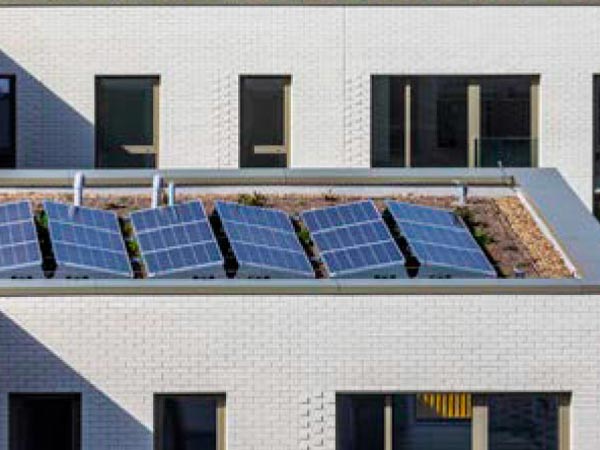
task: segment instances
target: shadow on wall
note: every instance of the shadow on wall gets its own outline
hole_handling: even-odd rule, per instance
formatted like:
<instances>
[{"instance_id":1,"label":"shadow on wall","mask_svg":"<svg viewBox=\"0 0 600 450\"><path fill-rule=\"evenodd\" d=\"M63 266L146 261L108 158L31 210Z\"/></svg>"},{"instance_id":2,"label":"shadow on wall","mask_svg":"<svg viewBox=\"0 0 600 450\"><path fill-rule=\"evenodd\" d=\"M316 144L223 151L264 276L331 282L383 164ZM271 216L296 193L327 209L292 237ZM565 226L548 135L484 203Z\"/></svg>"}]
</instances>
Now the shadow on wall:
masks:
<instances>
[{"instance_id":1,"label":"shadow on wall","mask_svg":"<svg viewBox=\"0 0 600 450\"><path fill-rule=\"evenodd\" d=\"M12 75L16 76L17 130L16 159L18 168L93 168L95 142L94 125L25 68L5 53L0 50L0 75ZM89 81L89 89L94 90L94 80L92 77ZM61 76L69 77L68 66ZM62 80L60 84L68 87L69 81ZM52 55L46 55L42 57L51 59Z\"/></svg>"},{"instance_id":2,"label":"shadow on wall","mask_svg":"<svg viewBox=\"0 0 600 450\"><path fill-rule=\"evenodd\" d=\"M0 411L8 411L8 394L12 392L80 392L82 400L82 448L98 450L133 449L140 450L152 448L152 432L135 418L74 370L50 350L6 315L0 312L0 402ZM8 418L1 412L0 417L6 417L0 424L0 436L8 436ZM7 440L1 439L0 449L5 449Z\"/></svg>"}]
</instances>

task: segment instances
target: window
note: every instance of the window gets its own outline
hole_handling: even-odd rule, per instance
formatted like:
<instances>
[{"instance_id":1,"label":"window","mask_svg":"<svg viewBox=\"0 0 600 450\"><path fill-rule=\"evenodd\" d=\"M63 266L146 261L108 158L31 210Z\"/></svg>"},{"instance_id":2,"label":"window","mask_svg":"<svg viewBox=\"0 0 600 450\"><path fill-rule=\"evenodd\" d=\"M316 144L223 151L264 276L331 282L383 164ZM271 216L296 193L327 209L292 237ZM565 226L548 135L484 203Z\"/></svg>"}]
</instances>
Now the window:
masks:
<instances>
[{"instance_id":1,"label":"window","mask_svg":"<svg viewBox=\"0 0 600 450\"><path fill-rule=\"evenodd\" d=\"M372 165L378 167L494 167L500 165L514 167L536 166L537 162L538 112L538 76L372 76L372 106L371 131Z\"/></svg>"},{"instance_id":2,"label":"window","mask_svg":"<svg viewBox=\"0 0 600 450\"><path fill-rule=\"evenodd\" d=\"M594 205L594 212L599 219L600 217L600 75L594 76L593 89L593 150L594 160L593 171Z\"/></svg>"},{"instance_id":3,"label":"window","mask_svg":"<svg viewBox=\"0 0 600 450\"><path fill-rule=\"evenodd\" d=\"M0 76L0 168L14 168L16 165L16 115L15 92L15 76Z\"/></svg>"},{"instance_id":4,"label":"window","mask_svg":"<svg viewBox=\"0 0 600 450\"><path fill-rule=\"evenodd\" d=\"M225 397L220 395L196 395L188 394L172 395L163 394L155 396L155 450L225 450Z\"/></svg>"},{"instance_id":5,"label":"window","mask_svg":"<svg viewBox=\"0 0 600 450\"><path fill-rule=\"evenodd\" d=\"M240 80L240 167L245 168L254 167L273 168L289 166L290 154L291 76L243 76Z\"/></svg>"},{"instance_id":6,"label":"window","mask_svg":"<svg viewBox=\"0 0 600 450\"><path fill-rule=\"evenodd\" d=\"M566 394L499 394L445 393L435 393L363 395L359 394L338 395L336 400L337 428L337 450L547 450L569 450L569 405L570 397Z\"/></svg>"},{"instance_id":7,"label":"window","mask_svg":"<svg viewBox=\"0 0 600 450\"><path fill-rule=\"evenodd\" d=\"M10 450L77 450L81 449L80 436L80 419L81 399L79 394L9 394L9 432Z\"/></svg>"},{"instance_id":8,"label":"window","mask_svg":"<svg viewBox=\"0 0 600 450\"><path fill-rule=\"evenodd\" d=\"M96 77L96 166L103 168L156 168L159 137L159 78L154 76L148 77L108 77Z\"/></svg>"}]
</instances>

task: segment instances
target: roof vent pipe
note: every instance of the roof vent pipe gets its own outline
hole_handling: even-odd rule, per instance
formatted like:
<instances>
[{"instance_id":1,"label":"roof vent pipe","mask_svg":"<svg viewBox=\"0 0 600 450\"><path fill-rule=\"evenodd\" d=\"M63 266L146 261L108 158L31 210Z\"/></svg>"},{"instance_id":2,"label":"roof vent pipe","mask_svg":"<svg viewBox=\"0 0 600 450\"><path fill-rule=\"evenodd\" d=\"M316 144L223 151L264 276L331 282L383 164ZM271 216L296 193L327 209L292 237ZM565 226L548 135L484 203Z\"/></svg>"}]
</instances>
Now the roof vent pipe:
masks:
<instances>
[{"instance_id":1,"label":"roof vent pipe","mask_svg":"<svg viewBox=\"0 0 600 450\"><path fill-rule=\"evenodd\" d=\"M77 172L74 177L73 189L73 193L74 201L73 199L74 206L82 206L84 181L84 176L82 172Z\"/></svg>"},{"instance_id":2,"label":"roof vent pipe","mask_svg":"<svg viewBox=\"0 0 600 450\"><path fill-rule=\"evenodd\" d=\"M162 188L162 178L160 174L155 174L153 178L152 193L152 197L151 208L157 208L159 207Z\"/></svg>"},{"instance_id":3,"label":"roof vent pipe","mask_svg":"<svg viewBox=\"0 0 600 450\"><path fill-rule=\"evenodd\" d=\"M468 188L467 184L462 182L456 181L457 191L458 205L463 207L466 203L468 195Z\"/></svg>"},{"instance_id":4,"label":"roof vent pipe","mask_svg":"<svg viewBox=\"0 0 600 450\"><path fill-rule=\"evenodd\" d=\"M175 205L176 189L175 184L172 180L168 185L168 204L169 206L173 206Z\"/></svg>"}]
</instances>

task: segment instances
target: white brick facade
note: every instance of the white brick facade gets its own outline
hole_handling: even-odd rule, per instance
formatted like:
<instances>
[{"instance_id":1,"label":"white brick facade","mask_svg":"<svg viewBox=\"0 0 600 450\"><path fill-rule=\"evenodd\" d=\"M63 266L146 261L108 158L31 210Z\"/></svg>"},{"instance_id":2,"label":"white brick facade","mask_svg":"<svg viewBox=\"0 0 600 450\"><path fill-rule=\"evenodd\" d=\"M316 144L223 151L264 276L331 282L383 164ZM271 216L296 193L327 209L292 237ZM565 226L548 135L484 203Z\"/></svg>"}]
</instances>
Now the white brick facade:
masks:
<instances>
[{"instance_id":1,"label":"white brick facade","mask_svg":"<svg viewBox=\"0 0 600 450\"><path fill-rule=\"evenodd\" d=\"M559 168L587 204L591 204L592 178L592 78L600 69L600 7L228 7L143 7L3 8L0 12L0 72L17 74L18 128L18 166L22 168L43 167L92 167L94 163L94 79L95 75L154 74L161 75L160 167L238 167L238 78L240 74L292 74L292 167L368 167L370 162L370 74L539 74L541 78L541 165Z\"/></svg>"},{"instance_id":2,"label":"white brick facade","mask_svg":"<svg viewBox=\"0 0 600 450\"><path fill-rule=\"evenodd\" d=\"M228 296L135 298L119 297L0 299L0 436L7 436L7 392L82 391L83 448L98 450L151 450L154 392L225 392L227 399L228 450L335 449L335 391L471 390L476 391L572 391L572 450L597 450L600 446L600 352L600 307L596 296L522 296L421 296L311 297ZM0 450L6 450L6 439L1 438Z\"/></svg>"}]
</instances>

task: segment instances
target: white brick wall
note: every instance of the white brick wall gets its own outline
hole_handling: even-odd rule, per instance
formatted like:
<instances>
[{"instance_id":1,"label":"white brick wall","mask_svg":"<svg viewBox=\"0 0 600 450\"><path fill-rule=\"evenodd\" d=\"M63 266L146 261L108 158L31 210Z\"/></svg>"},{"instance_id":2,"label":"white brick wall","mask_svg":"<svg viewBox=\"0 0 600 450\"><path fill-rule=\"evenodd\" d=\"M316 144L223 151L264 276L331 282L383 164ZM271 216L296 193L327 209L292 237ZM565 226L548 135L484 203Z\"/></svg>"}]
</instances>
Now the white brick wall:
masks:
<instances>
[{"instance_id":1,"label":"white brick wall","mask_svg":"<svg viewBox=\"0 0 600 450\"><path fill-rule=\"evenodd\" d=\"M471 390L476 391L573 391L572 426L573 450L597 450L600 446L600 351L600 305L598 296L531 296L261 297L211 297L133 298L0 298L0 436L7 436L7 393L18 391L83 391L83 448L98 450L151 450L154 392L227 392L228 450L335 449L335 391ZM0 438L0 450L6 450L6 438Z\"/></svg>"},{"instance_id":2,"label":"white brick wall","mask_svg":"<svg viewBox=\"0 0 600 450\"><path fill-rule=\"evenodd\" d=\"M600 72L600 7L319 7L205 7L3 8L0 15L0 73L18 73L18 167L92 167L94 163L94 76L101 74L161 74L161 167L238 167L238 78L240 74L291 74L293 78L292 166L297 167L368 167L370 158L370 95L369 78L371 74L540 74L542 96L541 165L559 168L589 206L592 197L592 75Z\"/></svg>"}]
</instances>

